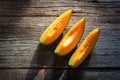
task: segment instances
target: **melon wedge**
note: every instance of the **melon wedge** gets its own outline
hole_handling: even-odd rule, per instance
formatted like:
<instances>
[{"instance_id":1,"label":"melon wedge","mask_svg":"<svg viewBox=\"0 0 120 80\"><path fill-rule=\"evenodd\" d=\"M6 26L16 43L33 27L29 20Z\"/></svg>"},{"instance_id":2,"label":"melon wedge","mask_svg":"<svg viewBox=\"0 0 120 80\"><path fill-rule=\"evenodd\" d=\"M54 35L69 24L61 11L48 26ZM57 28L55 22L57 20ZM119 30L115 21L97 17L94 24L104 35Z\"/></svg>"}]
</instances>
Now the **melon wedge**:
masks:
<instances>
[{"instance_id":1,"label":"melon wedge","mask_svg":"<svg viewBox=\"0 0 120 80\"><path fill-rule=\"evenodd\" d=\"M76 45L80 39L84 31L85 25L85 19L83 18L77 22L66 34L62 39L56 48L55 51L56 54L62 56L68 54L71 50L72 52L72 50Z\"/></svg>"},{"instance_id":2,"label":"melon wedge","mask_svg":"<svg viewBox=\"0 0 120 80\"><path fill-rule=\"evenodd\" d=\"M39 40L40 42L41 43L46 45L50 44L56 40L61 34L67 25L71 17L72 11L72 9L70 9L66 11L59 16L56 20L51 23L45 31L44 31Z\"/></svg>"},{"instance_id":3,"label":"melon wedge","mask_svg":"<svg viewBox=\"0 0 120 80\"><path fill-rule=\"evenodd\" d=\"M88 55L95 45L99 35L100 30L101 29L97 28L95 29L89 33L89 34L81 44L76 50L71 57L68 63L69 66L73 68L74 68L80 65L83 61Z\"/></svg>"}]
</instances>

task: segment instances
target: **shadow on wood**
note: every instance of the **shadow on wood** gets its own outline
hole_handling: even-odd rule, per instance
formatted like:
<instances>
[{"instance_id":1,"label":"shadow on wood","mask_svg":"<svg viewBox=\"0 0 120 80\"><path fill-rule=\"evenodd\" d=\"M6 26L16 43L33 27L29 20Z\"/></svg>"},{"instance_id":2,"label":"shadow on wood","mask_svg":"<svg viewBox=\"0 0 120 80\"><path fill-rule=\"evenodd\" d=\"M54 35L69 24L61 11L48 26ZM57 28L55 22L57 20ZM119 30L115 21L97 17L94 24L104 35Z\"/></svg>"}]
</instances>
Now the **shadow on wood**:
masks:
<instances>
[{"instance_id":1,"label":"shadow on wood","mask_svg":"<svg viewBox=\"0 0 120 80\"><path fill-rule=\"evenodd\" d=\"M31 61L30 68L38 69L37 70L33 72L35 73L31 75L31 73L34 71L32 69L28 70L27 77L26 75L26 80L33 80L38 73L40 69L48 68L52 68L56 67L53 65L55 54L54 55L54 50L56 46L61 39L63 34L60 35L60 36L56 41L49 45L44 45L39 43L34 53L33 57ZM43 75L43 73L40 74Z\"/></svg>"},{"instance_id":2,"label":"shadow on wood","mask_svg":"<svg viewBox=\"0 0 120 80\"><path fill-rule=\"evenodd\" d=\"M28 1L24 0L11 0L13 1L9 0L2 0L4 1L0 1L1 5L0 4L1 11L0 9L1 13L0 16L5 17L3 16L8 17L14 17L12 16L17 17L22 15L23 16L22 14L25 13L26 10L22 8L25 8L26 6L30 6L31 2L31 0L26 0ZM16 21L15 19L14 21ZM16 10L17 10L17 11L16 12Z\"/></svg>"},{"instance_id":3,"label":"shadow on wood","mask_svg":"<svg viewBox=\"0 0 120 80\"><path fill-rule=\"evenodd\" d=\"M25 79L25 75L26 71L25 69L0 69L0 80L24 80Z\"/></svg>"},{"instance_id":4,"label":"shadow on wood","mask_svg":"<svg viewBox=\"0 0 120 80\"><path fill-rule=\"evenodd\" d=\"M7 41L9 37L10 38L16 36L17 38L18 34L16 32L20 31L21 31L21 35L22 34L26 33L26 31L22 31L20 30L16 31L18 30L16 29L20 29L22 28L18 27L18 25L12 23L19 23L21 19L21 17L17 17L16 19L10 17L16 16L14 15L18 14L21 15L22 14L26 11L22 9L26 6L29 6L30 4L30 0L24 1L26 0L21 1L17 0L11 0L13 1L9 0L4 0L6 1L1 1L0 4L1 2L2 6L0 6L1 10L0 8L1 15L0 16L1 16L0 20L1 24L0 22L1 29L0 27L1 31L0 29L0 36L3 37L4 40L4 37L7 37ZM8 25L12 25L13 26L8 26ZM9 15L10 13L12 15ZM11 29L12 28L12 30L8 30ZM7 17L9 18L4 18ZM7 14L8 12L9 14ZM12 4L9 4L10 3ZM18 11L15 11L16 10ZM14 13L16 14L13 14Z\"/></svg>"},{"instance_id":5,"label":"shadow on wood","mask_svg":"<svg viewBox=\"0 0 120 80\"><path fill-rule=\"evenodd\" d=\"M61 56L55 55L54 62L53 64L55 68L66 68L67 65L68 67L68 62L73 53L77 47L77 45L73 50L66 55L65 56Z\"/></svg>"},{"instance_id":6,"label":"shadow on wood","mask_svg":"<svg viewBox=\"0 0 120 80\"><path fill-rule=\"evenodd\" d=\"M69 68L65 76L68 76L66 77L67 79L68 80L81 80L79 79L83 80L82 79L84 76L83 70L82 72L81 69L84 69L84 66L88 66L89 65L89 61L91 57L91 54L89 54L86 59L82 62L83 63L79 65L78 68L73 69Z\"/></svg>"},{"instance_id":7,"label":"shadow on wood","mask_svg":"<svg viewBox=\"0 0 120 80\"><path fill-rule=\"evenodd\" d=\"M75 51L76 47L67 55L65 56L59 56L54 54L54 50L58 44L61 39L63 35L63 33L55 42L49 45L43 45L39 43L34 53L33 57L31 61L30 68L32 68L32 69L29 69L27 74L26 76L26 80L34 80L34 79L39 72L39 76L40 75L44 75L42 76L41 77L45 76L43 77L46 79L54 80L52 79L59 79L59 78L63 73L64 70L58 70L61 69L67 68L66 67L68 63L68 61L73 52ZM45 72L46 73L41 73L40 71L44 69L46 69ZM31 70L34 69L38 69L35 71L36 70ZM46 70L48 69L53 69L51 70ZM31 73L35 73L33 74L31 76ZM58 76L55 76L56 75Z\"/></svg>"}]
</instances>

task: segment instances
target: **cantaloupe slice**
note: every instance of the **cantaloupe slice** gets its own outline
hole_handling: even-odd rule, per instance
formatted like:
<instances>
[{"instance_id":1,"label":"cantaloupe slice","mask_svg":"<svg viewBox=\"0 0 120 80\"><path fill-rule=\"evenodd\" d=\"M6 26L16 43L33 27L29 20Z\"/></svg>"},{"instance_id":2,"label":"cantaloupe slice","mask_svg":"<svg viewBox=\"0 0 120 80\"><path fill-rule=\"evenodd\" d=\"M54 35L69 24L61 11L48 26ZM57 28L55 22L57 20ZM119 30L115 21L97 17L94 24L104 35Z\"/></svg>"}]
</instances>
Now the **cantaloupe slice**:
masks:
<instances>
[{"instance_id":1,"label":"cantaloupe slice","mask_svg":"<svg viewBox=\"0 0 120 80\"><path fill-rule=\"evenodd\" d=\"M41 43L46 45L50 44L56 40L61 34L67 25L71 17L72 11L72 9L70 9L60 15L57 19L50 24L48 28L44 31L39 40L40 42Z\"/></svg>"},{"instance_id":2,"label":"cantaloupe slice","mask_svg":"<svg viewBox=\"0 0 120 80\"><path fill-rule=\"evenodd\" d=\"M60 42L56 48L55 51L56 54L62 56L68 54L76 45L80 39L84 31L85 23L85 19L83 18L77 22L66 34Z\"/></svg>"},{"instance_id":3,"label":"cantaloupe slice","mask_svg":"<svg viewBox=\"0 0 120 80\"><path fill-rule=\"evenodd\" d=\"M101 29L97 28L95 29L89 33L89 34L81 44L76 50L71 57L68 63L68 64L70 67L74 68L80 65L83 61L88 55L93 48L98 38L100 30Z\"/></svg>"}]
</instances>

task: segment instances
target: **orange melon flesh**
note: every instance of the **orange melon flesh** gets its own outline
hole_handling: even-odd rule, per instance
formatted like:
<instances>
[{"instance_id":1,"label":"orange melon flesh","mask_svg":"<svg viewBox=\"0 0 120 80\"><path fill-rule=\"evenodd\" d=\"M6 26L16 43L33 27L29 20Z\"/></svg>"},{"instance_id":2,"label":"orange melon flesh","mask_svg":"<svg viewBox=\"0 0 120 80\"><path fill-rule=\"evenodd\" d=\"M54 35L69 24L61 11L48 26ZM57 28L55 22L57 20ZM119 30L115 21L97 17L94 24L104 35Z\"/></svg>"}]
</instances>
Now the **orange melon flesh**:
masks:
<instances>
[{"instance_id":1,"label":"orange melon flesh","mask_svg":"<svg viewBox=\"0 0 120 80\"><path fill-rule=\"evenodd\" d=\"M89 34L81 44L76 50L71 57L68 63L69 66L74 68L80 65L83 61L88 55L93 48L98 38L100 30L101 29L97 28L95 29L89 33Z\"/></svg>"},{"instance_id":2,"label":"orange melon flesh","mask_svg":"<svg viewBox=\"0 0 120 80\"><path fill-rule=\"evenodd\" d=\"M84 31L85 23L85 19L83 18L77 22L66 34L63 38L58 45L55 50L55 53L61 56L68 54L76 45L80 39Z\"/></svg>"},{"instance_id":3,"label":"orange melon flesh","mask_svg":"<svg viewBox=\"0 0 120 80\"><path fill-rule=\"evenodd\" d=\"M50 24L48 28L44 31L39 40L40 42L41 43L46 45L50 44L56 40L60 35L63 31L64 29L67 25L71 17L72 11L72 9L70 9L68 10L63 13L54 21Z\"/></svg>"}]
</instances>

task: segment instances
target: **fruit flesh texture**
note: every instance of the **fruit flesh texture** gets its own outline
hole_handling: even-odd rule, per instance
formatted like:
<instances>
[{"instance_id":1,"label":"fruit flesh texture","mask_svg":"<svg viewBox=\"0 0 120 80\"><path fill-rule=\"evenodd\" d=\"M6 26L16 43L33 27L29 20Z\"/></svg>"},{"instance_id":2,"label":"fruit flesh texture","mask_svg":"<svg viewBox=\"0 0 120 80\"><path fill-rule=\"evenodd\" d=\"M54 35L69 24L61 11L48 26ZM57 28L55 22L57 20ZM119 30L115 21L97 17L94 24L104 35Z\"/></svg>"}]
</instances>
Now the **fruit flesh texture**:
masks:
<instances>
[{"instance_id":1,"label":"fruit flesh texture","mask_svg":"<svg viewBox=\"0 0 120 80\"><path fill-rule=\"evenodd\" d=\"M55 51L56 54L62 56L68 54L76 45L80 39L84 31L85 23L85 19L83 18L77 22L66 34L60 42L56 48Z\"/></svg>"},{"instance_id":2,"label":"fruit flesh texture","mask_svg":"<svg viewBox=\"0 0 120 80\"><path fill-rule=\"evenodd\" d=\"M78 47L71 57L68 63L69 66L74 68L80 65L83 61L88 55L93 48L98 38L100 30L98 27L97 29L95 29L89 33L89 34L79 47Z\"/></svg>"},{"instance_id":3,"label":"fruit flesh texture","mask_svg":"<svg viewBox=\"0 0 120 80\"><path fill-rule=\"evenodd\" d=\"M44 31L39 40L40 42L41 43L46 45L50 44L56 40L61 34L64 29L67 25L71 17L72 11L72 9L70 9L66 11L62 14L54 21L52 21L54 22L50 24L48 28Z\"/></svg>"}]
</instances>

